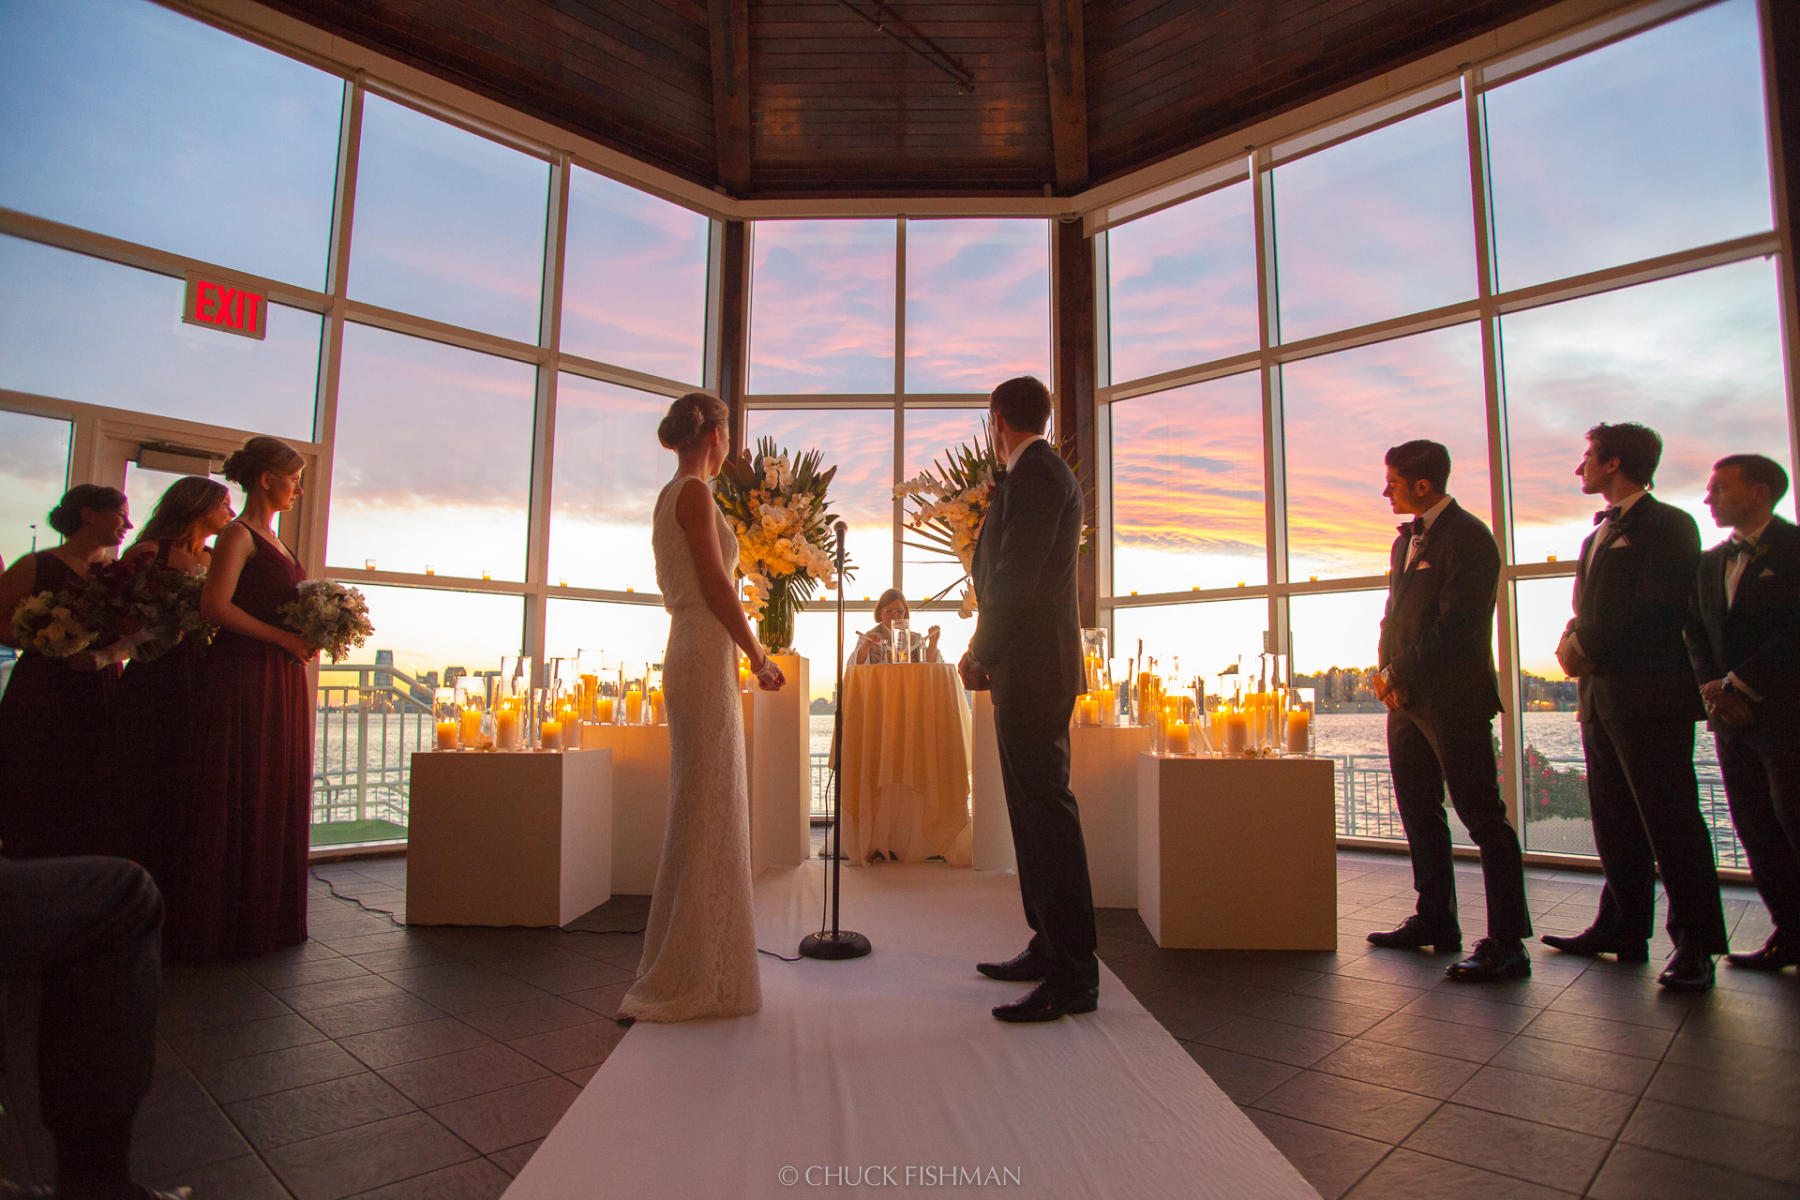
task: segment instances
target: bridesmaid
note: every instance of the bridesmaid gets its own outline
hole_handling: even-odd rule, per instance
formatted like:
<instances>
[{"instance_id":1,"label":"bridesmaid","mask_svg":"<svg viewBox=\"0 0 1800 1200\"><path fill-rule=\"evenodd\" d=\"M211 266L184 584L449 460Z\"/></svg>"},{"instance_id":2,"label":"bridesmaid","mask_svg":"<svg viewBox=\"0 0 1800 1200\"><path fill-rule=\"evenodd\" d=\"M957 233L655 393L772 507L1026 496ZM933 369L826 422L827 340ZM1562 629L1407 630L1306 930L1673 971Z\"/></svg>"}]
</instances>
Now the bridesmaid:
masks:
<instances>
[{"instance_id":1,"label":"bridesmaid","mask_svg":"<svg viewBox=\"0 0 1800 1200\"><path fill-rule=\"evenodd\" d=\"M111 803L111 776L97 745L109 735L118 665L93 670L91 655L61 661L27 650L18 657L0 705L0 853L13 857L119 853L124 850ZM36 593L74 587L119 546L131 524L125 495L115 488L83 483L69 490L48 516L48 524L65 539L56 548L21 556L0 577L0 640L17 647L11 619L22 602Z\"/></svg>"},{"instance_id":2,"label":"bridesmaid","mask_svg":"<svg viewBox=\"0 0 1800 1200\"><path fill-rule=\"evenodd\" d=\"M202 595L202 614L221 629L204 658L200 705L213 722L213 743L199 791L199 803L184 860L183 952L200 961L254 956L306 940L307 869L312 765L311 708L305 666L317 650L282 624L279 608L295 600L306 572L273 532L274 518L300 499L303 458L279 438L254 437L225 461L223 474L245 490L243 513L219 533Z\"/></svg>"},{"instance_id":3,"label":"bridesmaid","mask_svg":"<svg viewBox=\"0 0 1800 1200\"><path fill-rule=\"evenodd\" d=\"M196 944L195 926L210 927L211 917L195 918L195 905L210 898L192 894L192 849L204 841L194 784L216 738L212 715L200 702L204 645L191 636L155 660L130 662L119 684L120 754L138 785L131 796L137 806L137 836L143 853L131 855L149 869L166 899L165 956L174 962L204 957L204 947ZM197 574L205 572L211 555L206 543L235 517L228 488L206 477L188 476L169 486L123 559L127 564L151 563Z\"/></svg>"}]
</instances>

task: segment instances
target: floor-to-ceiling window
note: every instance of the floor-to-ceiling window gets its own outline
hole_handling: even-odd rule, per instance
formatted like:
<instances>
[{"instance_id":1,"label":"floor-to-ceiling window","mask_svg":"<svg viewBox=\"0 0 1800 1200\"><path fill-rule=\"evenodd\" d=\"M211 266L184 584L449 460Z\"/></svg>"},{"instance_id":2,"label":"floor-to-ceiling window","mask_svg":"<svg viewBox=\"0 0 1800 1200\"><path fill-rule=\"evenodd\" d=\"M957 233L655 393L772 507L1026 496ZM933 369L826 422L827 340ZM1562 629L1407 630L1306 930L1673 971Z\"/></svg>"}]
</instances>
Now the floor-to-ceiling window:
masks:
<instances>
[{"instance_id":1,"label":"floor-to-ceiling window","mask_svg":"<svg viewBox=\"0 0 1800 1200\"><path fill-rule=\"evenodd\" d=\"M660 658L666 627L649 559L649 499L666 474L653 429L670 396L706 383L713 219L614 181L555 148L469 122L390 86L304 63L143 0L72 0L54 5L9 5L0 49L0 216L0 558L55 538L35 528L68 480L162 480L133 466L139 445L192 447L200 464L251 433L277 434L309 456L308 497L283 531L317 573L352 582L368 592L378 632L348 663L320 663L314 789L315 841L403 836L408 753L428 743L431 688L453 671L495 670L503 654L642 665ZM247 286L269 297L263 339L235 337L179 320L190 272Z\"/></svg>"},{"instance_id":2,"label":"floor-to-ceiling window","mask_svg":"<svg viewBox=\"0 0 1800 1200\"><path fill-rule=\"evenodd\" d=\"M1791 393L1784 371L1759 20L1754 0L1725 0L1599 46L1568 45L1483 65L1361 116L1251 153L1193 197L1105 232L1108 467L1112 623L1126 653L1139 643L1190 678L1259 659L1269 630L1300 685L1318 688L1318 748L1339 758L1339 831L1399 838L1386 765L1382 710L1368 689L1395 521L1381 495L1385 449L1418 436L1444 442L1453 458L1450 492L1494 529L1506 563L1495 639L1509 702L1494 730L1529 850L1593 853L1572 687L1552 654L1570 607L1573 566L1596 504L1573 476L1592 424L1640 420L1665 438L1657 494L1694 514L1708 543L1721 537L1699 499L1712 460L1753 449L1792 465ZM1722 863L1742 867L1708 738L1695 755Z\"/></svg>"}]
</instances>

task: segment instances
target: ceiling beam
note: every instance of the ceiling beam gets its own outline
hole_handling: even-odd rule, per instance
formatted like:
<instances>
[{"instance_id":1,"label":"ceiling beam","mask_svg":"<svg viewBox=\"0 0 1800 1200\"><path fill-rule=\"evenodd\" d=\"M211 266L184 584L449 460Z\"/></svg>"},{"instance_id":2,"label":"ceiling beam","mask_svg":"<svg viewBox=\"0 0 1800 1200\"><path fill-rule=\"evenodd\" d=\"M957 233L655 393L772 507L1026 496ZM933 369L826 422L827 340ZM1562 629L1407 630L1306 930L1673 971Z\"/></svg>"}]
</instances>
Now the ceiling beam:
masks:
<instances>
[{"instance_id":1,"label":"ceiling beam","mask_svg":"<svg viewBox=\"0 0 1800 1200\"><path fill-rule=\"evenodd\" d=\"M1050 121L1053 142L1056 192L1066 195L1083 190L1089 182L1086 76L1081 0L1042 0Z\"/></svg>"},{"instance_id":2,"label":"ceiling beam","mask_svg":"<svg viewBox=\"0 0 1800 1200\"><path fill-rule=\"evenodd\" d=\"M749 49L748 0L708 0L714 117L718 183L730 194L741 197L749 191L751 181L750 148Z\"/></svg>"}]
</instances>

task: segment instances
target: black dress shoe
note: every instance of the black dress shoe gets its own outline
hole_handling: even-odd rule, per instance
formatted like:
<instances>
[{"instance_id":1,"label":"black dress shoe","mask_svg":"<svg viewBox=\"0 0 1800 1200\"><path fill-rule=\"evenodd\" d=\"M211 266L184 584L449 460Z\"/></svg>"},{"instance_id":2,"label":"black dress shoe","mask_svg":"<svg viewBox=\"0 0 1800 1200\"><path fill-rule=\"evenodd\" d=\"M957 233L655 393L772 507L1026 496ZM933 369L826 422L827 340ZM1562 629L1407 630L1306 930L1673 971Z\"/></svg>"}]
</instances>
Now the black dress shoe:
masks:
<instances>
[{"instance_id":1,"label":"black dress shoe","mask_svg":"<svg viewBox=\"0 0 1800 1200\"><path fill-rule=\"evenodd\" d=\"M1522 941L1516 938L1507 939L1489 937L1478 940L1472 956L1448 967L1445 973L1449 979L1461 982L1488 982L1530 977L1531 965Z\"/></svg>"},{"instance_id":2,"label":"black dress shoe","mask_svg":"<svg viewBox=\"0 0 1800 1200\"><path fill-rule=\"evenodd\" d=\"M1434 928L1415 914L1393 930L1371 932L1367 936L1368 942L1380 948L1410 949L1432 946L1435 953L1459 953L1463 947L1459 930Z\"/></svg>"},{"instance_id":3,"label":"black dress shoe","mask_svg":"<svg viewBox=\"0 0 1800 1200\"><path fill-rule=\"evenodd\" d=\"M993 979L1010 982L1039 981L1046 977L1047 969L1042 960L1027 949L1008 961L999 963L987 962L977 963L977 970L982 974Z\"/></svg>"},{"instance_id":4,"label":"black dress shoe","mask_svg":"<svg viewBox=\"0 0 1800 1200\"><path fill-rule=\"evenodd\" d=\"M1565 953L1590 957L1602 954L1614 954L1620 963L1643 963L1648 961L1648 939L1636 939L1613 936L1590 929L1577 935L1569 936L1551 934L1542 936L1540 940L1546 945Z\"/></svg>"},{"instance_id":5,"label":"black dress shoe","mask_svg":"<svg viewBox=\"0 0 1800 1200\"><path fill-rule=\"evenodd\" d=\"M1713 957L1709 954L1679 946L1657 979L1658 983L1669 990L1679 992L1701 992L1711 989L1714 985L1715 970Z\"/></svg>"},{"instance_id":6,"label":"black dress shoe","mask_svg":"<svg viewBox=\"0 0 1800 1200\"><path fill-rule=\"evenodd\" d=\"M1780 941L1773 936L1757 951L1726 954L1727 961L1734 967L1768 971L1778 971L1788 966L1800 965L1800 945Z\"/></svg>"},{"instance_id":7,"label":"black dress shoe","mask_svg":"<svg viewBox=\"0 0 1800 1200\"><path fill-rule=\"evenodd\" d=\"M992 1013L999 1020L1012 1023L1030 1023L1053 1021L1065 1015L1093 1012L1097 1007L1098 987L1074 987L1045 981L1018 1002L993 1008Z\"/></svg>"}]
</instances>

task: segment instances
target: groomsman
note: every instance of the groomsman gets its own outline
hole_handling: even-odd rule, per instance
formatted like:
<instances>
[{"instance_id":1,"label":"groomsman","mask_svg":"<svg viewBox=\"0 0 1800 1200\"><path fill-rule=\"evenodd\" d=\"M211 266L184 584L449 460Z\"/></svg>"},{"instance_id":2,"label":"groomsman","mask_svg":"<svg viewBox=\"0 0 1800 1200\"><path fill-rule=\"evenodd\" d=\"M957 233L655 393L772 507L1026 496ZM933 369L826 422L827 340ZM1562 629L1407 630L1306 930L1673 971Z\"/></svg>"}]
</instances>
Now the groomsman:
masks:
<instances>
[{"instance_id":1,"label":"groomsman","mask_svg":"<svg viewBox=\"0 0 1800 1200\"><path fill-rule=\"evenodd\" d=\"M1389 597L1381 627L1376 691L1388 707L1387 736L1396 801L1408 839L1418 897L1416 913L1396 929L1368 934L1375 946L1458 952L1461 941L1444 789L1481 852L1489 930L1470 957L1447 968L1450 979L1480 982L1528 976L1532 970L1522 940L1531 933L1518 837L1506 819L1498 787L1490 721L1501 708L1491 645L1501 557L1489 528L1445 494L1451 463L1446 447L1419 439L1388 450L1385 495L1395 513L1408 517L1391 549Z\"/></svg>"},{"instance_id":2,"label":"groomsman","mask_svg":"<svg viewBox=\"0 0 1800 1200\"><path fill-rule=\"evenodd\" d=\"M1763 455L1737 453L1716 462L1705 496L1717 525L1733 529L1730 539L1700 556L1696 607L1687 629L1687 644L1708 712L1733 819L1776 930L1761 949L1727 956L1733 966L1774 971L1800 963L1800 530L1772 512L1789 487L1787 473Z\"/></svg>"},{"instance_id":3,"label":"groomsman","mask_svg":"<svg viewBox=\"0 0 1800 1200\"><path fill-rule=\"evenodd\" d=\"M1646 962L1655 909L1657 870L1668 893L1667 927L1676 950L1657 982L1675 991L1703 991L1713 986L1713 957L1728 948L1709 830L1701 816L1693 758L1696 723L1704 714L1682 637L1700 554L1698 530L1691 516L1649 494L1663 447L1659 434L1642 424L1600 424L1591 428L1576 473L1584 493L1607 500L1581 549L1574 591L1574 611L1557 648L1558 662L1578 683L1578 705L1594 837L1606 880L1591 927L1575 936L1547 935L1541 940L1560 951L1580 955L1614 954L1623 962Z\"/></svg>"}]
</instances>

